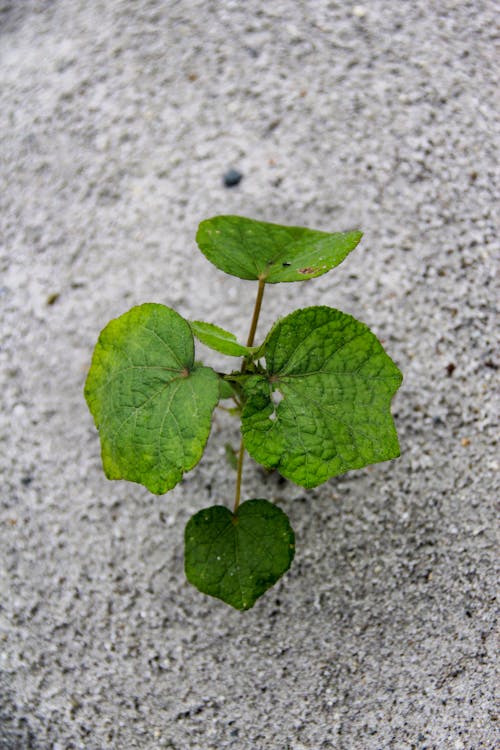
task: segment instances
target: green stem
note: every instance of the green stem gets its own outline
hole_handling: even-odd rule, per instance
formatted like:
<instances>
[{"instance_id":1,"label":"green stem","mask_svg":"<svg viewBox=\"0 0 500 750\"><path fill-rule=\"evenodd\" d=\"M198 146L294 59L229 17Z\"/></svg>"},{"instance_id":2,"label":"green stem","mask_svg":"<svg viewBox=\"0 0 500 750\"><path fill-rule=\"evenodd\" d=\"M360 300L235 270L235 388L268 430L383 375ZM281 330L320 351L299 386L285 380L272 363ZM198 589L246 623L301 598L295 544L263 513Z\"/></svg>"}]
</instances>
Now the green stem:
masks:
<instances>
[{"instance_id":1,"label":"green stem","mask_svg":"<svg viewBox=\"0 0 500 750\"><path fill-rule=\"evenodd\" d=\"M265 288L265 280L260 278L250 329L247 342L247 347L252 347L253 345L259 317ZM235 498L233 512L235 515L240 503L242 476L244 457L245 451L243 439L241 439L238 457L237 475L235 491ZM248 360L244 358L241 369L241 373L245 372Z\"/></svg>"},{"instance_id":2,"label":"green stem","mask_svg":"<svg viewBox=\"0 0 500 750\"><path fill-rule=\"evenodd\" d=\"M239 399L233 394L232 398L236 405L239 410L241 411L242 405Z\"/></svg>"},{"instance_id":3,"label":"green stem","mask_svg":"<svg viewBox=\"0 0 500 750\"><path fill-rule=\"evenodd\" d=\"M265 287L265 282L263 278L259 278L259 284L254 309L252 320L247 342L247 347L252 347L253 345L258 321L261 308L264 291Z\"/></svg>"},{"instance_id":4,"label":"green stem","mask_svg":"<svg viewBox=\"0 0 500 750\"><path fill-rule=\"evenodd\" d=\"M244 456L245 451L244 447L243 438L240 443L240 447L238 457L237 471L237 475L235 491L235 498L234 503L233 514L236 514L240 503L241 489L242 476Z\"/></svg>"}]
</instances>

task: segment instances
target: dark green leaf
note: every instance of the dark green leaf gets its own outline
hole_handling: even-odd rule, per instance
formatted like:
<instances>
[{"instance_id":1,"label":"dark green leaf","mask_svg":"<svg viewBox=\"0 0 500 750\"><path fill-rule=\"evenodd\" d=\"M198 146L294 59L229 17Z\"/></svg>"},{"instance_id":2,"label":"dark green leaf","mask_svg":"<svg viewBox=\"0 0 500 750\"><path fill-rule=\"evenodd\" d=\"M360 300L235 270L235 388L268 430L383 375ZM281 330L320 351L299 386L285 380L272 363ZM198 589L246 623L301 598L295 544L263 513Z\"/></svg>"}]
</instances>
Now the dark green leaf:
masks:
<instances>
[{"instance_id":1,"label":"dark green leaf","mask_svg":"<svg viewBox=\"0 0 500 750\"><path fill-rule=\"evenodd\" d=\"M359 243L362 233L358 231L343 233L330 233L299 227L289 227L236 216L217 216L200 223L196 239L200 249L213 264L227 273L245 279L262 279L269 283L300 281L320 276L339 264Z\"/></svg>"},{"instance_id":2,"label":"dark green leaf","mask_svg":"<svg viewBox=\"0 0 500 750\"><path fill-rule=\"evenodd\" d=\"M210 429L212 412L219 398L219 378L212 369L194 364L194 342L189 324L173 310L158 304L144 304L111 321L102 332L97 343L85 387L85 397L100 434L103 465L109 479L126 479L143 484L153 493L161 494L175 486L186 472L200 460Z\"/></svg>"},{"instance_id":3,"label":"dark green leaf","mask_svg":"<svg viewBox=\"0 0 500 750\"><path fill-rule=\"evenodd\" d=\"M390 412L390 403L402 380L401 374L368 327L348 315L329 307L312 307L297 311L278 322L266 340L265 351L268 374L249 377L243 383L245 404L242 415L242 431L246 448L254 459L269 469L276 468L284 476L304 487L312 487L348 470L397 457L399 453L398 439Z\"/></svg>"},{"instance_id":4,"label":"dark green leaf","mask_svg":"<svg viewBox=\"0 0 500 750\"><path fill-rule=\"evenodd\" d=\"M231 356L248 356L255 350L239 343L235 335L215 325L200 321L192 321L190 324L193 332L197 339L210 348L218 352Z\"/></svg>"},{"instance_id":5,"label":"dark green leaf","mask_svg":"<svg viewBox=\"0 0 500 750\"><path fill-rule=\"evenodd\" d=\"M294 532L285 513L267 500L254 499L243 502L235 515L225 506L212 506L197 513L189 521L185 530L185 571L188 580L202 592L221 599L237 609L246 610L288 570L293 559L295 546Z\"/></svg>"}]
</instances>

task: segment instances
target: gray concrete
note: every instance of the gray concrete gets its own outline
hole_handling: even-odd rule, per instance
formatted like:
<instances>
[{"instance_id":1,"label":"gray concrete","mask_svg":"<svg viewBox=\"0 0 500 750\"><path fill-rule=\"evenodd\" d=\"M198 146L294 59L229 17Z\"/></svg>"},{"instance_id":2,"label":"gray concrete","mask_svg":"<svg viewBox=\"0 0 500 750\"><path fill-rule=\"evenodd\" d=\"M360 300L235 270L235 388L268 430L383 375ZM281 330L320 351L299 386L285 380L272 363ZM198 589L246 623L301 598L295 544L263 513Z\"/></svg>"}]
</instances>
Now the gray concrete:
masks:
<instances>
[{"instance_id":1,"label":"gray concrete","mask_svg":"<svg viewBox=\"0 0 500 750\"><path fill-rule=\"evenodd\" d=\"M497 378L494 195L498 171L495 159L495 2L376 0L360 4L304 1L6 0L0 3L0 203L1 449L0 750L151 750L161 748L202 750L386 750L491 750L496 743L495 668L495 494L498 490L494 385ZM143 301L162 301L187 316L215 321L245 338L255 286L221 274L199 255L193 239L199 220L223 212L332 230L362 228L363 243L340 268L316 281L268 288L260 330L262 336L276 316L309 304L335 305L369 323L401 368L406 380L393 405L402 445L402 458L338 478L309 493L247 464L244 496L273 498L290 516L297 534L297 555L291 571L249 613L239 613L189 587L183 575L182 530L191 513L214 502L231 503L233 477L224 460L222 445L238 433L226 415L218 413L206 455L181 486L160 498L135 485L104 479L97 436L81 392L98 332L110 318ZM238 188L224 189L221 176L232 166L245 174Z\"/></svg>"}]
</instances>

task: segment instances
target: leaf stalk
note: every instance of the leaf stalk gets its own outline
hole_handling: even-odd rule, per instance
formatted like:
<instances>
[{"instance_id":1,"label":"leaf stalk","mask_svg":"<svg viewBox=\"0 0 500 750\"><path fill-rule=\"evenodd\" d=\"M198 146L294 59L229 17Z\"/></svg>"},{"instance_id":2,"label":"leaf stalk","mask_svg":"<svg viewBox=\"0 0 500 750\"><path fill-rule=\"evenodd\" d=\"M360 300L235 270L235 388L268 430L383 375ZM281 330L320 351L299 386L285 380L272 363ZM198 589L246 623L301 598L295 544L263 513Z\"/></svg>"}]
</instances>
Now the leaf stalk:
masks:
<instances>
[{"instance_id":1,"label":"leaf stalk","mask_svg":"<svg viewBox=\"0 0 500 750\"><path fill-rule=\"evenodd\" d=\"M259 282L257 294L254 308L252 320L247 342L247 347L252 347L253 345L259 317L264 293L265 286L265 282L263 278L259 278ZM245 362L244 364L242 370L244 372Z\"/></svg>"}]
</instances>

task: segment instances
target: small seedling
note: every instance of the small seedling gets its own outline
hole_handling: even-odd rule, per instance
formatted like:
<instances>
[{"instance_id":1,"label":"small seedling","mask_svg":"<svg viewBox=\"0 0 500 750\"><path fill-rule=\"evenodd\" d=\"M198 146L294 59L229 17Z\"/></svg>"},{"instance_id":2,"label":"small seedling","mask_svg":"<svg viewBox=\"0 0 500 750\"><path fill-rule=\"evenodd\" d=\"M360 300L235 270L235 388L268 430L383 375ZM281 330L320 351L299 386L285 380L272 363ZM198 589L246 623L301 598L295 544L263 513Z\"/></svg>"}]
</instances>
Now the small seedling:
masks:
<instances>
[{"instance_id":1,"label":"small seedling","mask_svg":"<svg viewBox=\"0 0 500 750\"><path fill-rule=\"evenodd\" d=\"M276 469L282 476L305 488L312 488L343 472L399 456L399 443L390 411L390 403L403 377L369 327L341 311L323 305L300 309L277 321L259 346L254 341L266 284L303 281L320 276L341 263L360 241L361 232L332 233L266 223L235 216L218 216L200 223L196 243L210 262L228 274L259 283L246 346L238 342L233 334L211 323L186 320L169 307L150 303L137 306L109 323L100 334L85 385L85 396L100 436L105 476L141 483L153 493L162 494L174 487L200 460L209 435L213 411L220 400L233 399L232 412L241 418L241 444L236 456L236 478L233 510L219 504L200 511L189 520L185 532L185 570L188 580L201 591L245 611L290 568L295 548L294 532L285 513L266 499L252 499L239 503L245 451L268 470ZM218 353L242 359L241 368L223 374L194 360L194 337Z\"/></svg>"}]
</instances>

